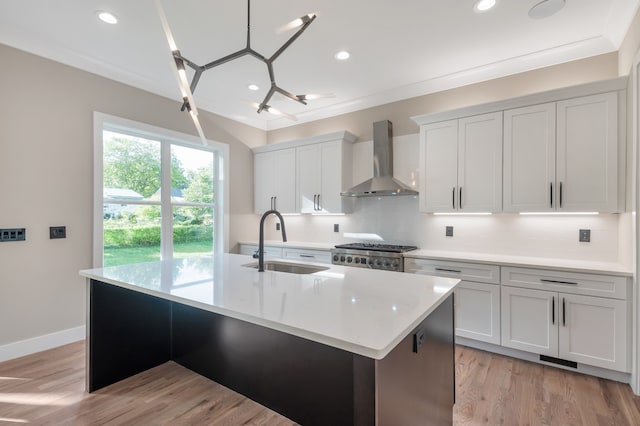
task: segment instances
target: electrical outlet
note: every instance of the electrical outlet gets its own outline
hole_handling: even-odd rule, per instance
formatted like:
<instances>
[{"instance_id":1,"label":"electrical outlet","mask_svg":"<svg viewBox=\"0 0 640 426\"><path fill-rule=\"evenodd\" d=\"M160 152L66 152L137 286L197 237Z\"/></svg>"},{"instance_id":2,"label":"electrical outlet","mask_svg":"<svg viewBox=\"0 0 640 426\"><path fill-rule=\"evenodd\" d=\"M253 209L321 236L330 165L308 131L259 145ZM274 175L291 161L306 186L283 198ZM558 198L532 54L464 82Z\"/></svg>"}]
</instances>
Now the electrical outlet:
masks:
<instances>
[{"instance_id":1,"label":"electrical outlet","mask_svg":"<svg viewBox=\"0 0 640 426\"><path fill-rule=\"evenodd\" d=\"M453 237L453 226L446 226L446 231L445 236L448 237Z\"/></svg>"},{"instance_id":2,"label":"electrical outlet","mask_svg":"<svg viewBox=\"0 0 640 426\"><path fill-rule=\"evenodd\" d=\"M579 242L590 242L590 229L580 229L579 232Z\"/></svg>"},{"instance_id":3,"label":"electrical outlet","mask_svg":"<svg viewBox=\"0 0 640 426\"><path fill-rule=\"evenodd\" d=\"M25 228L13 228L11 229L0 229L0 242L24 241L26 238L26 232Z\"/></svg>"},{"instance_id":4,"label":"electrical outlet","mask_svg":"<svg viewBox=\"0 0 640 426\"><path fill-rule=\"evenodd\" d=\"M276 222L276 231L279 231L281 226L280 222Z\"/></svg>"},{"instance_id":5,"label":"electrical outlet","mask_svg":"<svg viewBox=\"0 0 640 426\"><path fill-rule=\"evenodd\" d=\"M339 224L334 224L333 229L333 231L337 233L338 231L339 233Z\"/></svg>"},{"instance_id":6,"label":"electrical outlet","mask_svg":"<svg viewBox=\"0 0 640 426\"><path fill-rule=\"evenodd\" d=\"M66 227L64 226L56 226L54 227L50 227L50 236L49 234L50 239L59 239L66 238Z\"/></svg>"}]
</instances>

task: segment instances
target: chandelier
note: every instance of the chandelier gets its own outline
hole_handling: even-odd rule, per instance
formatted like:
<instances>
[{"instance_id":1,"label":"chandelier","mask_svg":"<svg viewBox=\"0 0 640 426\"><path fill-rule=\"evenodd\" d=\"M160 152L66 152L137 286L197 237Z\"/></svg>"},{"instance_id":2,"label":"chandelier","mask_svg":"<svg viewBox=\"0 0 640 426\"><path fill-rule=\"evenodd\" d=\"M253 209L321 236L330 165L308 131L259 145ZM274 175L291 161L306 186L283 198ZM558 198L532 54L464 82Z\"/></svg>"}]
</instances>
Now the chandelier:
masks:
<instances>
[{"instance_id":1,"label":"chandelier","mask_svg":"<svg viewBox=\"0 0 640 426\"><path fill-rule=\"evenodd\" d=\"M182 95L183 104L181 110L187 110L191 115L200 134L201 130L197 117L197 111L193 97L194 92L203 72L239 58L250 56L266 64L270 82L270 87L262 102L253 104L258 113L265 111L295 120L295 116L282 112L268 104L275 93L279 93L294 101L307 105L308 100L332 95L299 95L293 94L279 86L276 81L273 63L309 26L316 18L316 14L307 14L283 26L282 30L298 29L284 44L268 57L257 52L251 46L250 9L250 0L247 0L247 21L246 46L238 51L214 60L202 65L198 65L184 56L177 47L166 18L160 0L155 0L158 12L175 64L175 73ZM195 72L189 84L186 72L187 66Z\"/></svg>"}]
</instances>

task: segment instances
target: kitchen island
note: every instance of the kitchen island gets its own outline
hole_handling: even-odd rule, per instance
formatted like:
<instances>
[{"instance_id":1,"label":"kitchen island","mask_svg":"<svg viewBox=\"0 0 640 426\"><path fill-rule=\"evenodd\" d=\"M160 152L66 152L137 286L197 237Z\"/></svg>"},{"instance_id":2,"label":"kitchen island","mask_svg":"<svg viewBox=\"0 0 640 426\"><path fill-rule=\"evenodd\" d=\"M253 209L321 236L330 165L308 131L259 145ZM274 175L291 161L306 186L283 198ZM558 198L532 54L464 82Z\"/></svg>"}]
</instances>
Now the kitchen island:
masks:
<instances>
[{"instance_id":1,"label":"kitchen island","mask_svg":"<svg viewBox=\"0 0 640 426\"><path fill-rule=\"evenodd\" d=\"M362 425L409 424L451 424L454 393L453 290L459 280L453 279L325 265L325 270L306 275L269 271L261 273L244 265L256 263L250 256L222 254L217 256L170 260L81 271L88 284L87 333L87 390L91 392L171 360L230 388L302 424Z\"/></svg>"}]
</instances>

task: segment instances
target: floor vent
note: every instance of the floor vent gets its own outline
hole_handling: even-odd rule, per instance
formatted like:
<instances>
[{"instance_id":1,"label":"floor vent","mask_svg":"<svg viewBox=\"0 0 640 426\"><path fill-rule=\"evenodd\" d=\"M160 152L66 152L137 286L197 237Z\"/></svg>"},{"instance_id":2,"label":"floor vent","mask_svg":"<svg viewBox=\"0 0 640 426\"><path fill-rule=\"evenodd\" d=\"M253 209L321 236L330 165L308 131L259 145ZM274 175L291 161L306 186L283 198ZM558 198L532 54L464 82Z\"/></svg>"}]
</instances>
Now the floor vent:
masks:
<instances>
[{"instance_id":1,"label":"floor vent","mask_svg":"<svg viewBox=\"0 0 640 426\"><path fill-rule=\"evenodd\" d=\"M568 367L577 369L578 364L577 363L577 362L565 360L564 359L556 358L544 355L540 355L540 361L543 361L552 363Z\"/></svg>"}]
</instances>

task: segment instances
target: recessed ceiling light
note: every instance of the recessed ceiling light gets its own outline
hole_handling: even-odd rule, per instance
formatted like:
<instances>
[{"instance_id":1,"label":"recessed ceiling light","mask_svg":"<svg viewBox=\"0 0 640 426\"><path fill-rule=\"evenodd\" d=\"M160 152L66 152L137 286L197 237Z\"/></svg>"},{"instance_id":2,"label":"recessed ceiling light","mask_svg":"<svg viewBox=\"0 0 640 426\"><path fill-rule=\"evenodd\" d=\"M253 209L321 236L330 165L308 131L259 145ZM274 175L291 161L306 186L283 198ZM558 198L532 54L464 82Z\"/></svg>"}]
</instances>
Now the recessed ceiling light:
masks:
<instances>
[{"instance_id":1,"label":"recessed ceiling light","mask_svg":"<svg viewBox=\"0 0 640 426\"><path fill-rule=\"evenodd\" d=\"M258 91L260 89L258 85L254 84L250 84L246 87L250 90L254 91Z\"/></svg>"},{"instance_id":2,"label":"recessed ceiling light","mask_svg":"<svg viewBox=\"0 0 640 426\"><path fill-rule=\"evenodd\" d=\"M114 15L108 12L103 11L100 11L96 12L100 20L101 20L106 23L111 24L115 24L119 21L118 20Z\"/></svg>"},{"instance_id":3,"label":"recessed ceiling light","mask_svg":"<svg viewBox=\"0 0 640 426\"><path fill-rule=\"evenodd\" d=\"M541 19L549 17L561 10L565 5L565 0L545 0L538 3L531 8L528 13L529 17L533 19Z\"/></svg>"},{"instance_id":4,"label":"recessed ceiling light","mask_svg":"<svg viewBox=\"0 0 640 426\"><path fill-rule=\"evenodd\" d=\"M339 51L334 55L335 59L340 60L346 60L350 57L350 53L346 51Z\"/></svg>"},{"instance_id":5,"label":"recessed ceiling light","mask_svg":"<svg viewBox=\"0 0 640 426\"><path fill-rule=\"evenodd\" d=\"M495 6L497 1L495 0L477 0L474 5L474 11L478 13L486 12L487 11L491 9Z\"/></svg>"}]
</instances>

